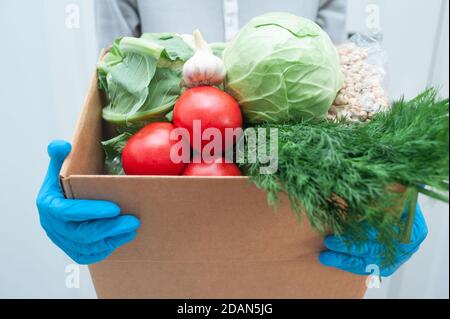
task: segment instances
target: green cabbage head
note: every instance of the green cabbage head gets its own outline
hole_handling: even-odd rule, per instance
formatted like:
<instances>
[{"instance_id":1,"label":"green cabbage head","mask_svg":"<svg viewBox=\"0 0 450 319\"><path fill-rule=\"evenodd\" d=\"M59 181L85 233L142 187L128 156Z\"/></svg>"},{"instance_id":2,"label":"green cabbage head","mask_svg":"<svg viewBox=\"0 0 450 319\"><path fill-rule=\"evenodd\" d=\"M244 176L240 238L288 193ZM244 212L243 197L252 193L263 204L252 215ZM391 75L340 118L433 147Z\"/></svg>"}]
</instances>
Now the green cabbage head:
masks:
<instances>
[{"instance_id":1,"label":"green cabbage head","mask_svg":"<svg viewBox=\"0 0 450 319\"><path fill-rule=\"evenodd\" d=\"M292 122L325 117L343 83L343 76L341 72L338 53L328 35L316 24L310 20L286 13L269 13L255 18L246 25L226 48L224 52L224 61L228 72L225 89L236 98L240 105L245 119L247 123L277 123Z\"/></svg>"}]
</instances>

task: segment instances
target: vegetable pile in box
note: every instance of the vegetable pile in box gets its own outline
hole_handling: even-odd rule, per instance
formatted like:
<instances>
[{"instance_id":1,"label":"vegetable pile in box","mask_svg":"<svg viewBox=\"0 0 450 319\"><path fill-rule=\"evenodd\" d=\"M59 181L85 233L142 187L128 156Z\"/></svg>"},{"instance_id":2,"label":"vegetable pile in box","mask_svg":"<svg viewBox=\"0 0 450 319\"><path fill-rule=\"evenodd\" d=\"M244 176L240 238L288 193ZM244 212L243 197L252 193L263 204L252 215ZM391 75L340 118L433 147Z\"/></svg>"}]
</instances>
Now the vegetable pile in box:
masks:
<instances>
[{"instance_id":1,"label":"vegetable pile in box","mask_svg":"<svg viewBox=\"0 0 450 319\"><path fill-rule=\"evenodd\" d=\"M371 50L360 45L361 38L336 48L323 30L311 21L285 13L271 13L253 19L230 43L207 44L198 30L191 36L172 34L145 34L140 38L118 38L98 66L100 88L106 92L109 104L103 109L103 118L116 128L117 136L103 143L106 155L106 167L111 174L148 175L219 176L247 175L256 186L267 192L270 205L277 205L280 192L287 194L294 212L306 215L312 226L323 233L345 234L352 242L361 243L365 241L368 227L374 227L385 250L380 252L386 264L393 263L395 242L409 241L417 194L421 193L448 202L442 192L448 192L449 146L448 99L439 99L434 89L429 89L410 100L400 100L390 105L382 85L382 74L371 62ZM267 132L276 132L276 169L269 174L263 173L266 162L251 160L255 154L266 153L267 148L238 148L250 142L251 132L257 132L258 141L270 143ZM211 147L214 133L219 134L220 148ZM238 155L241 151L243 160L236 163ZM242 133L228 136L228 130ZM401 216L406 206L408 215Z\"/></svg>"}]
</instances>

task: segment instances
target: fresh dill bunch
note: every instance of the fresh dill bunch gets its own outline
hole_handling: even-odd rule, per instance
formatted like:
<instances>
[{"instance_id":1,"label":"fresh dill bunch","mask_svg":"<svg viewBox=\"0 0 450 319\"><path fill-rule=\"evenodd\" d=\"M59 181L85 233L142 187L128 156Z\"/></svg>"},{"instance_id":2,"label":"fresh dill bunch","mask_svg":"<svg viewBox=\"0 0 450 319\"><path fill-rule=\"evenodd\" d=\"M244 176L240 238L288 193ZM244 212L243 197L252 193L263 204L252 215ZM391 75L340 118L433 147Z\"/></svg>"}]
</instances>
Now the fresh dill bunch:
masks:
<instances>
[{"instance_id":1,"label":"fresh dill bunch","mask_svg":"<svg viewBox=\"0 0 450 319\"><path fill-rule=\"evenodd\" d=\"M404 192L393 192L393 185L401 185L441 200L447 200L438 191L448 191L449 161L449 141L448 100L438 100L436 90L430 89L410 101L401 100L394 103L389 111L376 115L371 122L359 124L342 121L334 122L324 121L274 125L260 125L256 128L278 129L278 170L275 174L267 175L260 174L261 163L246 163L242 166L246 173L257 186L267 192L269 204L276 206L280 192L287 194L294 212L300 217L304 212L312 226L323 234L332 233L338 235L345 235L349 242L360 244L367 240L367 232L371 227L376 231L378 241L386 248L380 252L384 265L392 264L397 253L395 243L403 240L402 235L407 226L402 216L406 196ZM424 190L423 185L431 186L435 191Z\"/></svg>"}]
</instances>

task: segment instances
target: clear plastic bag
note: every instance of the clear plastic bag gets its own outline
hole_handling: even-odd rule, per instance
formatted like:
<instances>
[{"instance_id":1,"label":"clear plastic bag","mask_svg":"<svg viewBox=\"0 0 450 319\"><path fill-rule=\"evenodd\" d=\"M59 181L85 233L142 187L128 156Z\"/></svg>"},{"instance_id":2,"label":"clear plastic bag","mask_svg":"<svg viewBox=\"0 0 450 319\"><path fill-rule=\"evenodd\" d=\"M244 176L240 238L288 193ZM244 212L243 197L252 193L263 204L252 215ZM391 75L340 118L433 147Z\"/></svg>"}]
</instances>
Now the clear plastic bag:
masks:
<instances>
[{"instance_id":1,"label":"clear plastic bag","mask_svg":"<svg viewBox=\"0 0 450 319\"><path fill-rule=\"evenodd\" d=\"M389 106L388 94L386 89L387 85L387 74L386 70L387 60L386 52L381 48L381 37L377 34L367 35L359 34L355 34L348 42L338 47L338 51L340 56L342 69L345 78L345 82L343 87L338 94L329 113L329 119L338 119L345 118L350 121L355 122L364 122L368 121L378 112L386 111Z\"/></svg>"}]
</instances>

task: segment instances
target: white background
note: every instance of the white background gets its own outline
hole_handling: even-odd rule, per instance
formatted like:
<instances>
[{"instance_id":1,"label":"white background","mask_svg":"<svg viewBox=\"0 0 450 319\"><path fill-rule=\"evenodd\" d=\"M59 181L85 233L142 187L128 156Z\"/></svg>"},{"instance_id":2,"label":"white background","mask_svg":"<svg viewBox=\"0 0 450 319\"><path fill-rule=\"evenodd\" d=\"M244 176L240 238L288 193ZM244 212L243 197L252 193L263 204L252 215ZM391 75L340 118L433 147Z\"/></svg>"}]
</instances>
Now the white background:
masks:
<instances>
[{"instance_id":1,"label":"white background","mask_svg":"<svg viewBox=\"0 0 450 319\"><path fill-rule=\"evenodd\" d=\"M96 61L97 51L95 43L92 0L0 0L0 100L2 137L0 163L0 298L95 298L95 293L86 267L81 267L80 289L66 289L66 267L72 262L48 240L40 227L34 200L45 172L47 163L46 145L53 138L70 139ZM384 45L389 54L390 92L394 99L404 94L411 97L429 85L440 85L442 96L449 96L449 83L448 0L349 0L348 31L366 31L367 4L377 4L380 11L381 25L384 35ZM430 231L429 237L418 254L393 277L383 281L381 289L372 289L367 294L366 298L449 298L449 206L426 199L421 199ZM65 26L67 4L79 5L81 29L70 29Z\"/></svg>"}]
</instances>

